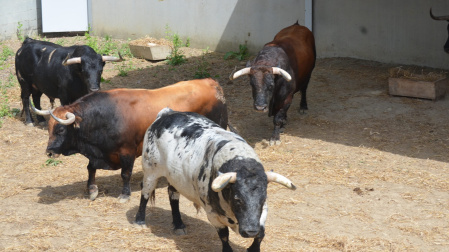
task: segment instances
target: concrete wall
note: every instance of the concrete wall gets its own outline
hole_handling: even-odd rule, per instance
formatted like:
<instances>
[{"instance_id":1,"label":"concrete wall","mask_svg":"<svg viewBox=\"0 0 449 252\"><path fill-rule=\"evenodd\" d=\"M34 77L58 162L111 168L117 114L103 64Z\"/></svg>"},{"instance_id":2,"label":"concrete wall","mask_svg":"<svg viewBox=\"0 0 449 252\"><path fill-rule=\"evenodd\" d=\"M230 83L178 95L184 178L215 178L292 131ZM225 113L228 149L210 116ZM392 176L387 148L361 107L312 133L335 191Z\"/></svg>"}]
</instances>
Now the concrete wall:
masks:
<instances>
[{"instance_id":1,"label":"concrete wall","mask_svg":"<svg viewBox=\"0 0 449 252\"><path fill-rule=\"evenodd\" d=\"M91 26L95 34L124 38L137 38L147 35L157 38L162 38L166 36L166 26L184 38L190 37L191 46L197 48L209 48L215 51L223 51L238 50L239 44L247 43L249 48L254 52L258 51L265 43L271 41L276 33L283 28L292 24L298 20L304 25L304 0L284 0L280 1L264 0L231 0L221 1L199 0L126 0L96 0L91 2Z\"/></svg>"},{"instance_id":2,"label":"concrete wall","mask_svg":"<svg viewBox=\"0 0 449 252\"><path fill-rule=\"evenodd\" d=\"M449 55L443 51L443 46L449 34L446 29L448 22L431 20L428 10L432 7L434 15L449 15L449 0L441 0L412 1L408 0L383 0L371 1L349 0L341 0L337 1L314 1L314 7L313 25L318 57L350 57L399 64L409 64L449 69Z\"/></svg>"},{"instance_id":3,"label":"concrete wall","mask_svg":"<svg viewBox=\"0 0 449 252\"><path fill-rule=\"evenodd\" d=\"M39 29L40 23L40 0L0 0L0 40L10 39L13 38L17 38L18 21L22 24L21 31L22 29L22 35L26 35L31 36L37 35Z\"/></svg>"}]
</instances>

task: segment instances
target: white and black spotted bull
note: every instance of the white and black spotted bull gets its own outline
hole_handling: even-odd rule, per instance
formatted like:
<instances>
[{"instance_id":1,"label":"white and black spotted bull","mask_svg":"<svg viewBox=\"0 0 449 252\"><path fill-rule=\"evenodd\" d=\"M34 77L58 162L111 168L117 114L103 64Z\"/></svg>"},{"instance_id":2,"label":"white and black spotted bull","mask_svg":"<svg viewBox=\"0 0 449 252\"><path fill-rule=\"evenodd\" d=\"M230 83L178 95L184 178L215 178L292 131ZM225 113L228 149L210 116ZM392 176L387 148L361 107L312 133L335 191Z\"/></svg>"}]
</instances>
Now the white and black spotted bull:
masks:
<instances>
[{"instance_id":1,"label":"white and black spotted bull","mask_svg":"<svg viewBox=\"0 0 449 252\"><path fill-rule=\"evenodd\" d=\"M22 113L25 113L25 124L29 125L33 125L33 120L30 114L29 105L29 97L32 96L34 105L37 109L41 109L40 102L40 97L44 94L49 97L53 104L54 98L59 98L61 105L69 105L79 98L89 93L100 89L100 85L101 75L106 61L121 61L121 58L97 54L91 47L84 45L77 45L68 47L64 47L50 42L34 40L30 38L26 38L16 54L15 61L16 75L21 87L21 97L23 105ZM37 118L40 123L46 120L38 114Z\"/></svg>"},{"instance_id":2,"label":"white and black spotted bull","mask_svg":"<svg viewBox=\"0 0 449 252\"><path fill-rule=\"evenodd\" d=\"M430 15L432 19L437 20L444 20L449 22L449 15L445 16L434 16L432 12L432 9L430 9ZM449 35L448 38L445 43L444 46L444 51L447 53L449 53ZM447 28L448 36L449 34L449 24L448 22Z\"/></svg>"},{"instance_id":3,"label":"white and black spotted bull","mask_svg":"<svg viewBox=\"0 0 449 252\"><path fill-rule=\"evenodd\" d=\"M270 172L265 172L262 164L254 150L237 134L225 130L217 124L206 118L195 113L179 112L166 108L159 112L158 117L145 133L142 159L144 175L140 205L136 218L136 224L144 225L146 206L150 197L154 200L154 195L159 179L165 177L169 185L168 189L174 227L176 231L184 230L185 226L181 218L179 210L179 195L181 194L194 203L197 208L201 207L205 209L208 219L216 229L223 245L223 251L232 251L229 242L228 226L245 238L255 238L248 251L259 251L261 242L265 234L264 224L267 216L267 183L272 182L277 182L291 189L297 189L290 180L276 173Z\"/></svg>"}]
</instances>

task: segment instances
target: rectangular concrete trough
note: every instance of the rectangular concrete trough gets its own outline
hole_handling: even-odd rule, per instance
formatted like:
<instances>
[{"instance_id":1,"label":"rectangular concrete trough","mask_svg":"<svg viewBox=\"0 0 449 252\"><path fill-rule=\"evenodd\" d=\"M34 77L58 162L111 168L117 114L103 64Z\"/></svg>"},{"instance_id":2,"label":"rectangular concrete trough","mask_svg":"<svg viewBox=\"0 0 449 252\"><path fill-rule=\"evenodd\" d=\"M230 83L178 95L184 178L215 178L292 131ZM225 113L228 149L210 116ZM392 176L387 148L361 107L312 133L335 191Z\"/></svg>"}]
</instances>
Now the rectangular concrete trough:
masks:
<instances>
[{"instance_id":1,"label":"rectangular concrete trough","mask_svg":"<svg viewBox=\"0 0 449 252\"><path fill-rule=\"evenodd\" d=\"M129 44L130 49L132 54L137 58L141 58L149 60L163 60L167 58L167 56L169 56L171 52L171 47L167 45L160 45L153 43L148 43L147 46Z\"/></svg>"},{"instance_id":2,"label":"rectangular concrete trough","mask_svg":"<svg viewBox=\"0 0 449 252\"><path fill-rule=\"evenodd\" d=\"M418 98L436 100L444 98L446 92L449 85L449 78L445 78L434 81L428 81L416 80L404 78L389 78L389 94L395 96L401 96Z\"/></svg>"}]
</instances>

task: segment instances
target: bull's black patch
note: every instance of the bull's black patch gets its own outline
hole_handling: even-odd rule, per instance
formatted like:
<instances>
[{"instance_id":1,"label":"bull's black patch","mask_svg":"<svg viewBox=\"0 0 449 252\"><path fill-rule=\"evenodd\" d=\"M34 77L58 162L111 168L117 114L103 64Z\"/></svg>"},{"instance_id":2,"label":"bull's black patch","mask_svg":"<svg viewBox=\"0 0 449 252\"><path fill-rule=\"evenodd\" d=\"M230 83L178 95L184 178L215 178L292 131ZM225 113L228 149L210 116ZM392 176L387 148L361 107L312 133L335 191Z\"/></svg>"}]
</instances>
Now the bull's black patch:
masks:
<instances>
[{"instance_id":1,"label":"bull's black patch","mask_svg":"<svg viewBox=\"0 0 449 252\"><path fill-rule=\"evenodd\" d=\"M216 149L214 153L214 157L218 151L224 146L232 140L223 140L221 141L216 145Z\"/></svg>"},{"instance_id":2,"label":"bull's black patch","mask_svg":"<svg viewBox=\"0 0 449 252\"><path fill-rule=\"evenodd\" d=\"M172 130L177 127L182 127L186 125L188 123L189 119L186 114L188 113L181 113L174 111L168 111L162 115L151 125L150 130L155 133L156 137L160 138L162 134L165 130Z\"/></svg>"},{"instance_id":3,"label":"bull's black patch","mask_svg":"<svg viewBox=\"0 0 449 252\"><path fill-rule=\"evenodd\" d=\"M194 123L184 128L181 134L181 137L184 137L190 140L200 138L204 131L204 126L200 124L196 123Z\"/></svg>"},{"instance_id":4,"label":"bull's black patch","mask_svg":"<svg viewBox=\"0 0 449 252\"><path fill-rule=\"evenodd\" d=\"M198 177L198 180L201 180L201 177L205 175L206 175L205 172L206 169L209 169L209 160L212 160L211 151L212 153L212 143L209 142L205 153L204 160L203 164L201 165Z\"/></svg>"}]
</instances>

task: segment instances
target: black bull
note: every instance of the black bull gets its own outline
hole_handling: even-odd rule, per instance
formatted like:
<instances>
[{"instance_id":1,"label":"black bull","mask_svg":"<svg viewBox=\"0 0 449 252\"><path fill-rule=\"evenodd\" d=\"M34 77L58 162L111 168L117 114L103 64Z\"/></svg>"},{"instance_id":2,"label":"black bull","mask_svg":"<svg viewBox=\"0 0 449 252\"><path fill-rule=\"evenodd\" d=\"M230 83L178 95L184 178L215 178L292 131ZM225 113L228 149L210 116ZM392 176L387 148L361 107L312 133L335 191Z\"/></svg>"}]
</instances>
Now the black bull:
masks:
<instances>
[{"instance_id":1,"label":"black bull","mask_svg":"<svg viewBox=\"0 0 449 252\"><path fill-rule=\"evenodd\" d=\"M16 54L15 61L16 75L21 87L21 97L23 105L22 113L26 115L25 124L32 125L33 120L30 114L29 105L29 97L32 95L34 105L37 109L41 109L40 102L40 97L44 94L49 97L53 104L54 98L59 98L62 105L67 105L72 103L79 98L89 93L100 89L100 85L101 75L106 61L120 61L121 58L99 55L90 47L85 45L65 47L50 42L34 40L30 38L26 38ZM41 116L37 116L38 122L43 122L46 120Z\"/></svg>"},{"instance_id":2,"label":"black bull","mask_svg":"<svg viewBox=\"0 0 449 252\"><path fill-rule=\"evenodd\" d=\"M430 9L430 15L432 19L437 20L445 20L449 22L449 15L447 16L434 16L432 13L432 9ZM447 53L449 53L449 24L448 22L447 29L448 35L448 39L447 39L445 44L444 45L444 51Z\"/></svg>"}]
</instances>

